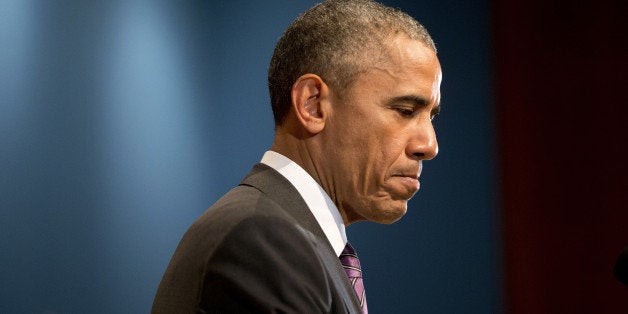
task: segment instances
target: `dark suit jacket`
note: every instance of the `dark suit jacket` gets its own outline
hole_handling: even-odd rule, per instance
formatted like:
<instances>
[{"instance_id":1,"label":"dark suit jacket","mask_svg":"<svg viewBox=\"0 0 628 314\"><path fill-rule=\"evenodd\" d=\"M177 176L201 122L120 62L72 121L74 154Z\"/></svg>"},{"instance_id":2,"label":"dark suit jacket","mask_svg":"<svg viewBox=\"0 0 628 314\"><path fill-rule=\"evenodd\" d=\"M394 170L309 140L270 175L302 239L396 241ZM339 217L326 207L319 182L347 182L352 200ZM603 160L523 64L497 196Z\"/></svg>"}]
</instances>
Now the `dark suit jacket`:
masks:
<instances>
[{"instance_id":1,"label":"dark suit jacket","mask_svg":"<svg viewBox=\"0 0 628 314\"><path fill-rule=\"evenodd\" d=\"M152 308L152 313L361 313L358 301L335 252L309 209L295 188L280 173L265 165L258 163L238 186L230 191L207 210L188 230L180 242L172 258L159 287Z\"/></svg>"}]
</instances>

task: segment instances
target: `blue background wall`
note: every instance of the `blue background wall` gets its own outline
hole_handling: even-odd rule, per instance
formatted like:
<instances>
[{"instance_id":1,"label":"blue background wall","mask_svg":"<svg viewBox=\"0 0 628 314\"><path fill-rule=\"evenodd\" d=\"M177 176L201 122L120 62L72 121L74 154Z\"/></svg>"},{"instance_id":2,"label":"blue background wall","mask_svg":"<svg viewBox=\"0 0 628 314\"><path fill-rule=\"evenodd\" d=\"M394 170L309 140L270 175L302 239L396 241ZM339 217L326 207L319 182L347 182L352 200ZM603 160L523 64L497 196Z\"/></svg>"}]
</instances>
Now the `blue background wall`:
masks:
<instances>
[{"instance_id":1,"label":"blue background wall","mask_svg":"<svg viewBox=\"0 0 628 314\"><path fill-rule=\"evenodd\" d=\"M0 4L0 185L0 313L148 313L157 285L172 253L184 231L210 204L239 181L272 143L273 126L265 80L267 67L276 39L298 13L313 5L313 1L275 1L269 4L255 1L190 1L176 4L172 1L111 1L96 3L74 0L57 1L3 0ZM427 26L438 45L443 72L443 112L436 123L441 155L425 164L421 192L411 201L408 215L390 227L363 222L349 227L348 232L366 268L365 279L372 313L485 313L501 311L501 297L496 183L490 79L490 48L487 9L485 1L384 1L410 13Z\"/></svg>"}]
</instances>

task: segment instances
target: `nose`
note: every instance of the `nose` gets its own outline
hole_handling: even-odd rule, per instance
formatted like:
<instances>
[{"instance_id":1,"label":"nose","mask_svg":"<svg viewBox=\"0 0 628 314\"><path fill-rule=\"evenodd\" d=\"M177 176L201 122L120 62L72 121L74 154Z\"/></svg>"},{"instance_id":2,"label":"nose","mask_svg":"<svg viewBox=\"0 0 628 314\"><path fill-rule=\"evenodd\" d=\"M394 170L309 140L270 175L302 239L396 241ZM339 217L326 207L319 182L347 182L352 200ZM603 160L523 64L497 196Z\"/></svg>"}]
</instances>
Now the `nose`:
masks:
<instances>
[{"instance_id":1,"label":"nose","mask_svg":"<svg viewBox=\"0 0 628 314\"><path fill-rule=\"evenodd\" d=\"M418 124L412 134L406 148L406 154L412 158L418 160L432 160L438 153L438 145L434 128L431 120Z\"/></svg>"}]
</instances>

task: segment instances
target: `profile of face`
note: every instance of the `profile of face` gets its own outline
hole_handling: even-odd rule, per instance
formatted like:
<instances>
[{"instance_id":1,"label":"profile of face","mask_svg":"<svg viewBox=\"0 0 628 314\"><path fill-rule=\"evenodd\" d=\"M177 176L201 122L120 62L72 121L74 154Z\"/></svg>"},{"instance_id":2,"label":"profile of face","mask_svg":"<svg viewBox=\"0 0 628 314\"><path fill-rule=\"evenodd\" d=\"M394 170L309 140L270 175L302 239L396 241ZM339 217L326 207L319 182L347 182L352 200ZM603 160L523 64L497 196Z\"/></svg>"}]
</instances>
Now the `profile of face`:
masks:
<instances>
[{"instance_id":1,"label":"profile of face","mask_svg":"<svg viewBox=\"0 0 628 314\"><path fill-rule=\"evenodd\" d=\"M360 74L354 84L339 97L332 98L323 133L324 153L317 168L326 173L321 183L339 208L346 224L366 220L382 223L392 223L401 218L407 211L407 202L419 189L419 179L422 169L422 161L434 158L439 151L432 119L439 112L441 73L440 64L434 51L420 42L404 36L397 36L389 42L390 59Z\"/></svg>"}]
</instances>

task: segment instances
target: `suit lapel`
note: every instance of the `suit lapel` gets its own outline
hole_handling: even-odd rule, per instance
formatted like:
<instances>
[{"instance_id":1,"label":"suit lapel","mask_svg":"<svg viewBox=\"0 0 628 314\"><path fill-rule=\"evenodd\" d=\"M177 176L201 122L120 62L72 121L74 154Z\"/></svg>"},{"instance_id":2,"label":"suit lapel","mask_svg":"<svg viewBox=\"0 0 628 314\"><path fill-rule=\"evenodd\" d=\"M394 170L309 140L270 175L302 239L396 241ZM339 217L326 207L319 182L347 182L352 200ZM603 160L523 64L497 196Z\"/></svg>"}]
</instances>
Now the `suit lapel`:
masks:
<instances>
[{"instance_id":1,"label":"suit lapel","mask_svg":"<svg viewBox=\"0 0 628 314\"><path fill-rule=\"evenodd\" d=\"M281 206L286 212L296 220L300 228L309 235L331 277L334 282L339 283L342 287L339 292L341 293L343 300L351 300L351 304L347 304L347 308L360 309L359 302L342 266L333 248L317 221L296 189L289 181L274 169L262 163L255 165L249 174L244 178L240 184L251 186L259 190L268 196Z\"/></svg>"}]
</instances>

